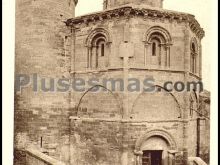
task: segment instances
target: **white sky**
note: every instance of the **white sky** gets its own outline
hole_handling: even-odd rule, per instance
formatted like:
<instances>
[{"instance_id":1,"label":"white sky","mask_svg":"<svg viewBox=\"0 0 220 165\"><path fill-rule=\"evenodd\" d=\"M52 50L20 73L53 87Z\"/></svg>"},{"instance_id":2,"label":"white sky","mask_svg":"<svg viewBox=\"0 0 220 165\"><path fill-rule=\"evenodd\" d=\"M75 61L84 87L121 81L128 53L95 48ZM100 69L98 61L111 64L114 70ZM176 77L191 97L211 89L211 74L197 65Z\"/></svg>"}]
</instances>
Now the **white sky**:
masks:
<instances>
[{"instance_id":1,"label":"white sky","mask_svg":"<svg viewBox=\"0 0 220 165\"><path fill-rule=\"evenodd\" d=\"M185 12L195 15L197 19L201 25L202 28L204 28L206 35L204 39L202 40L203 50L203 79L204 85L206 89L210 90L210 74L211 70L210 69L211 61L211 57L216 52L213 52L213 47L210 47L210 44L209 44L212 40L213 35L212 33L213 23L214 19L211 19L213 15L212 11L213 7L212 1L210 0L164 0L164 8L166 9ZM98 11L102 10L102 6L103 0L79 0L79 2L76 9L76 16L89 13L91 12Z\"/></svg>"}]
</instances>

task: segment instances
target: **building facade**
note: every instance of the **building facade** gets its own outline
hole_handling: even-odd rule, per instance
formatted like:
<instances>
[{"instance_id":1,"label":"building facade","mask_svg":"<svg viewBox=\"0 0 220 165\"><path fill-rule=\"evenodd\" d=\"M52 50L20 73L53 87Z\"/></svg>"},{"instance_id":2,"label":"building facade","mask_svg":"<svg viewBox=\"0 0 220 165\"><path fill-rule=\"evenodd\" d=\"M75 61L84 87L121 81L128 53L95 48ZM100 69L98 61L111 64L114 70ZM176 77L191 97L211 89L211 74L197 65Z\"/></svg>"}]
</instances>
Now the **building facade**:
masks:
<instances>
[{"instance_id":1,"label":"building facade","mask_svg":"<svg viewBox=\"0 0 220 165\"><path fill-rule=\"evenodd\" d=\"M204 36L204 32L192 14L166 10L162 8L164 0L103 0L103 11L77 17L74 17L74 12L77 1L71 0L60 1L56 0L33 1L29 0L23 1L17 0L16 23L16 74L25 74L34 77L36 73L43 77L72 79L76 85L78 80L84 80L88 82L81 91L55 92L36 92L32 90L33 86L26 87L15 93L15 165L24 164L25 150L30 147L37 149L52 157L71 165L184 165L188 164L189 157L200 157L209 164L209 108L210 100L206 92L201 93L195 90L187 91L168 91L163 85L168 82L200 82L202 78L201 70L202 60L202 50L201 41ZM150 89L154 86L155 92L147 92L146 86L150 84L145 80L152 77L154 82ZM121 90L121 79L125 87ZM140 82L140 86L134 86Z\"/></svg>"}]
</instances>

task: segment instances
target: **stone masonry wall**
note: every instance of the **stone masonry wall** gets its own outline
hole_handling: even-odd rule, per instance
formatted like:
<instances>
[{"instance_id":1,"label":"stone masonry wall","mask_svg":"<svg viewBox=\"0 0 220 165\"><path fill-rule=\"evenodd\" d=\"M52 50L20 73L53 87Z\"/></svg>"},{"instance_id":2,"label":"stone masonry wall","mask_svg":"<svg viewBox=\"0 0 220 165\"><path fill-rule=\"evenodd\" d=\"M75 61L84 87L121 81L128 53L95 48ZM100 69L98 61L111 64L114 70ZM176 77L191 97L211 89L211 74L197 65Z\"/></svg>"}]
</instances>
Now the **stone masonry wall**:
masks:
<instances>
[{"instance_id":1,"label":"stone masonry wall","mask_svg":"<svg viewBox=\"0 0 220 165\"><path fill-rule=\"evenodd\" d=\"M25 148L29 147L38 148L44 148L50 155L68 162L68 155L62 151L67 151L69 143L69 100L69 94L58 93L54 92L42 92L39 88L42 87L40 79L36 86L39 90L36 92L33 91L33 74L37 74L39 79L42 78L47 78L46 88L50 88L48 78L61 78L66 75L69 71L70 64L69 60L70 56L65 49L66 39L70 33L64 22L65 20L74 16L74 2L66 0L62 1L56 0L41 0L37 1L31 0L16 0L16 31L15 70L15 75L24 74L30 77L30 81L29 86L22 89L21 92L15 91L15 122L14 136L15 158L14 163L15 165L24 164L24 154L18 154L24 152Z\"/></svg>"},{"instance_id":2,"label":"stone masonry wall","mask_svg":"<svg viewBox=\"0 0 220 165\"><path fill-rule=\"evenodd\" d=\"M190 41L194 36L188 28L186 24L174 22L170 22L166 20L162 22L159 20L145 20L138 18L132 18L128 20L126 18L114 19L108 21L98 22L95 24L88 24L88 26L80 26L80 29L76 29L75 48L75 71L83 71L87 70L87 63L88 49L86 46L86 41L88 37L95 29L102 28L106 30L109 34L110 38L110 55L108 61L109 65L107 67L112 68L123 67L123 59L120 54L120 44L127 40L134 45L134 56L130 58L129 63L129 67L141 67L152 68L149 63L145 64L145 55L150 56L147 54L145 54L145 47L144 40L146 43L146 38L147 32L150 28L155 27L161 27L167 30L172 40L172 44L170 47L170 67L159 66L152 69L167 69L174 70L189 71L190 67ZM201 64L197 62L197 70L199 70Z\"/></svg>"},{"instance_id":3,"label":"stone masonry wall","mask_svg":"<svg viewBox=\"0 0 220 165\"><path fill-rule=\"evenodd\" d=\"M87 81L92 78L100 80L112 78L126 80L130 78L136 78L142 83L146 77L154 78L154 83L160 91L156 93L143 93L143 84L140 85L140 91L128 92L125 85L125 90L120 92L113 91L112 86L103 87L102 82L97 82L90 86L85 85L85 90L79 92L73 91L64 93L52 92L32 92L33 86L30 85L19 92L15 92L15 165L23 165L25 161L25 148L32 147L46 152L52 157L59 159L67 164L116 165L134 165L138 161L136 155L137 144L151 129L156 132L152 135L163 139L167 144L168 150L175 153L174 161L179 165L183 165L184 153L186 149L191 157L196 155L197 141L198 137L195 133L197 126L195 120L199 115L190 116L190 92L173 92L169 93L163 89L164 82L169 81L174 82L200 81L201 72L194 74L190 72L190 42L195 35L190 31L187 23L166 19L151 19L135 16L128 19L126 16L120 16L107 20L82 23L76 27L66 27L64 22L67 18L74 17L75 2L66 0L61 2L57 0L33 1L29 0L23 1L17 0L16 13L16 74L26 74L32 77L35 72L42 78L80 78ZM147 59L149 55L146 49L148 43L147 38L147 32L153 27L158 28L171 39L168 44L170 56L170 65L153 66ZM96 68L88 68L88 53L92 44L87 41L93 41L90 35L99 30L107 36L107 44L105 64ZM200 154L207 160L208 151L206 140L209 127L208 123L201 121L201 149ZM98 85L102 92L92 92ZM197 70L201 69L201 63L197 63ZM121 49L129 44L128 50ZM116 90L121 88L116 84ZM43 85L37 84L38 89ZM45 83L48 88L49 82Z\"/></svg>"},{"instance_id":4,"label":"stone masonry wall","mask_svg":"<svg viewBox=\"0 0 220 165\"><path fill-rule=\"evenodd\" d=\"M113 164L117 165L121 165L123 161L122 155L125 151L127 154L126 159L127 165L134 165L136 160L134 153L136 141L148 131L154 129L163 129L172 134L177 142L178 148L176 148L181 150L182 128L182 123L177 121L175 122L146 122L136 123L131 121L129 122L122 122L119 120L101 119L71 118L71 151L72 155L71 160L71 164L80 164L109 165ZM126 148L123 147L126 146ZM178 159L178 157L175 158Z\"/></svg>"},{"instance_id":5,"label":"stone masonry wall","mask_svg":"<svg viewBox=\"0 0 220 165\"><path fill-rule=\"evenodd\" d=\"M65 165L64 163L52 158L49 156L45 154L44 154L40 151L35 150L31 149L27 149L26 154L26 161L25 165Z\"/></svg>"},{"instance_id":6,"label":"stone masonry wall","mask_svg":"<svg viewBox=\"0 0 220 165\"><path fill-rule=\"evenodd\" d=\"M125 1L117 0L105 0L104 3L104 9L107 9L120 6L133 3L133 4L146 5L153 7L157 7L162 8L163 4L163 1L161 0L123 0Z\"/></svg>"}]
</instances>

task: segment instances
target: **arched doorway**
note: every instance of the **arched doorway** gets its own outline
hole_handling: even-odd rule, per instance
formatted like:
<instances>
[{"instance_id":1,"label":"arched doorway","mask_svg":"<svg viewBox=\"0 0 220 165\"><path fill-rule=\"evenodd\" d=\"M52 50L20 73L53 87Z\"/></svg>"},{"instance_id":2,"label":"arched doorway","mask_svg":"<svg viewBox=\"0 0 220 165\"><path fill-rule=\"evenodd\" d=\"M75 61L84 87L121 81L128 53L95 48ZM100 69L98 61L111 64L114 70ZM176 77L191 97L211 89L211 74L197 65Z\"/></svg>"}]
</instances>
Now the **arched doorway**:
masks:
<instances>
[{"instance_id":1,"label":"arched doorway","mask_svg":"<svg viewBox=\"0 0 220 165\"><path fill-rule=\"evenodd\" d=\"M137 140L135 149L136 161L136 165L174 165L176 144L172 136L163 130L153 130L148 132L147 133Z\"/></svg>"},{"instance_id":2,"label":"arched doorway","mask_svg":"<svg viewBox=\"0 0 220 165\"><path fill-rule=\"evenodd\" d=\"M170 150L170 147L167 141L163 137L157 136L152 136L143 143L141 147L141 151L143 152L142 161L142 165L168 165L168 150Z\"/></svg>"}]
</instances>

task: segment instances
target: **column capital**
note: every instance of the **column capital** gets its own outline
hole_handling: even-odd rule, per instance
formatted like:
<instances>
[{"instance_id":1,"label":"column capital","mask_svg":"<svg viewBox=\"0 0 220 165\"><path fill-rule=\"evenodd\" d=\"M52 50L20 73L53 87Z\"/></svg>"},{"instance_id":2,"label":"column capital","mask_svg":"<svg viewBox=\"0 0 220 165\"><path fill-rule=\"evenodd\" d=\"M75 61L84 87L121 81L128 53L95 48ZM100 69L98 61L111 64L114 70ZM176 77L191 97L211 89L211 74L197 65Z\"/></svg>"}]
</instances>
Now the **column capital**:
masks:
<instances>
[{"instance_id":1,"label":"column capital","mask_svg":"<svg viewBox=\"0 0 220 165\"><path fill-rule=\"evenodd\" d=\"M140 151L134 150L134 154L137 156L143 156L143 151Z\"/></svg>"}]
</instances>

